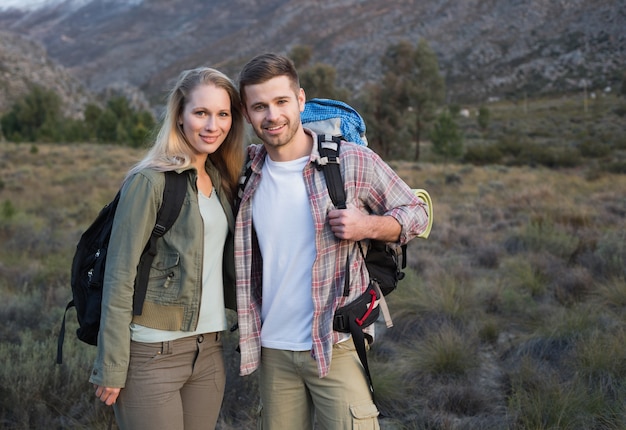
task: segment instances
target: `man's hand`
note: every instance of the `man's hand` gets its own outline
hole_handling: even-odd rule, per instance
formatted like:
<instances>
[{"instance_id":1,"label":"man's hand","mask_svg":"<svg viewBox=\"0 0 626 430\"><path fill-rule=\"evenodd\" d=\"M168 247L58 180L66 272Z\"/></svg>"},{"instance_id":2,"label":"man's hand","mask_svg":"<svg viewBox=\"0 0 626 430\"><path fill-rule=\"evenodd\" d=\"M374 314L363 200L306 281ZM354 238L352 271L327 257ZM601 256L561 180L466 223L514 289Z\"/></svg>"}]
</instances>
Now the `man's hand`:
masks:
<instances>
[{"instance_id":1,"label":"man's hand","mask_svg":"<svg viewBox=\"0 0 626 430\"><path fill-rule=\"evenodd\" d=\"M121 389L117 388L105 387L94 384L95 389L96 387L95 395L104 403L109 406L113 405L116 401L119 395Z\"/></svg>"},{"instance_id":2,"label":"man's hand","mask_svg":"<svg viewBox=\"0 0 626 430\"><path fill-rule=\"evenodd\" d=\"M349 207L346 209L335 209L328 212L327 218L331 229L337 238L345 240L359 241L367 238L380 240L388 242L393 242L397 241L401 232L401 227L395 218L388 216L379 216L366 214L353 207Z\"/></svg>"}]
</instances>

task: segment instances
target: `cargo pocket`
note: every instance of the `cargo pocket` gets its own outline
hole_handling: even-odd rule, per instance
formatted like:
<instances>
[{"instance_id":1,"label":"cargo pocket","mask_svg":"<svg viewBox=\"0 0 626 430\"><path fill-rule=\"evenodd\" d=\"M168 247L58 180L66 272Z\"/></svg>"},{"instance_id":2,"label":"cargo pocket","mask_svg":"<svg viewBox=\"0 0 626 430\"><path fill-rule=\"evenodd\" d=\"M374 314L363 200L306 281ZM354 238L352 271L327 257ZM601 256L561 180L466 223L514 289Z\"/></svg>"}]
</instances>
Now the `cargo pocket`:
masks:
<instances>
[{"instance_id":1,"label":"cargo pocket","mask_svg":"<svg viewBox=\"0 0 626 430\"><path fill-rule=\"evenodd\" d=\"M152 300L157 300L165 298L174 299L178 297L180 286L180 257L178 253L157 254L152 265L150 272L148 295Z\"/></svg>"},{"instance_id":2,"label":"cargo pocket","mask_svg":"<svg viewBox=\"0 0 626 430\"><path fill-rule=\"evenodd\" d=\"M380 430L378 419L379 411L372 401L366 403L351 405L350 409L352 416L354 430Z\"/></svg>"}]
</instances>

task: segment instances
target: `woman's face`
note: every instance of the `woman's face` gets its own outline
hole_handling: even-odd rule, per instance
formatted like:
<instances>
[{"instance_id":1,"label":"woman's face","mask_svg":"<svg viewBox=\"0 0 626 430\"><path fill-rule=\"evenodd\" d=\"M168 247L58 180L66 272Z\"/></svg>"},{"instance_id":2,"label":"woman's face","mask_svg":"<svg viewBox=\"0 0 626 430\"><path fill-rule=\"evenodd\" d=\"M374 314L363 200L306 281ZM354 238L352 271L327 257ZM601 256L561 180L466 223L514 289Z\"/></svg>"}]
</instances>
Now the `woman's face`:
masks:
<instances>
[{"instance_id":1,"label":"woman's face","mask_svg":"<svg viewBox=\"0 0 626 430\"><path fill-rule=\"evenodd\" d=\"M210 154L215 152L224 141L230 130L232 123L231 101L227 91L212 84L201 84L190 93L188 100L178 120L189 143L197 154Z\"/></svg>"}]
</instances>

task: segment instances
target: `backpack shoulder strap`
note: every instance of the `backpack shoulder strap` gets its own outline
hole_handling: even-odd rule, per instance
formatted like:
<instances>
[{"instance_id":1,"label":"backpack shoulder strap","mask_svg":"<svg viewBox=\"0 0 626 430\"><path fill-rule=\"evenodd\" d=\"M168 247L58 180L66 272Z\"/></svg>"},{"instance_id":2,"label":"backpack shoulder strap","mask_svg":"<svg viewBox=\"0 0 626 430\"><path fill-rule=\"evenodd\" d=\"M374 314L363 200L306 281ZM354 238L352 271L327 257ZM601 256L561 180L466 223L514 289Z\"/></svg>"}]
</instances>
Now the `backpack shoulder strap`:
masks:
<instances>
[{"instance_id":1,"label":"backpack shoulder strap","mask_svg":"<svg viewBox=\"0 0 626 430\"><path fill-rule=\"evenodd\" d=\"M341 209L346 209L346 198L343 179L341 175L339 160L338 156L341 139L337 136L323 135L318 135L318 148L321 158L318 168L323 170L329 194L336 208ZM351 333L357 354L365 372L372 397L374 396L372 378L369 370L365 346L365 337L361 327L356 321L354 316L350 314L349 319L349 332ZM343 296L349 296L350 273L349 266L349 258L346 256L344 286ZM357 242L362 254L361 242ZM334 319L338 318L336 313ZM379 298L383 298L382 293ZM376 300L376 294L373 299Z\"/></svg>"},{"instance_id":2,"label":"backpack shoulder strap","mask_svg":"<svg viewBox=\"0 0 626 430\"><path fill-rule=\"evenodd\" d=\"M346 198L343 179L341 175L339 160L339 149L341 138L336 136L326 135L318 135L318 149L321 158L318 164L318 169L323 170L330 198L337 209L346 209Z\"/></svg>"},{"instance_id":3,"label":"backpack shoulder strap","mask_svg":"<svg viewBox=\"0 0 626 430\"><path fill-rule=\"evenodd\" d=\"M246 152L246 157L244 165L243 165L241 174L238 181L237 191L237 195L234 200L233 210L236 215L238 213L240 204L246 187L249 180L252 174L252 158L247 150Z\"/></svg>"},{"instance_id":4,"label":"backpack shoulder strap","mask_svg":"<svg viewBox=\"0 0 626 430\"><path fill-rule=\"evenodd\" d=\"M318 164L318 169L323 171L330 198L337 209L347 209L343 177L340 170L339 155L339 149L341 142L341 138L337 136L325 135L318 135L318 150L320 154L320 160ZM349 260L347 256L346 261L346 272L343 295L348 297L350 280L349 277Z\"/></svg>"},{"instance_id":5,"label":"backpack shoulder strap","mask_svg":"<svg viewBox=\"0 0 626 430\"><path fill-rule=\"evenodd\" d=\"M135 283L135 290L133 300L133 315L141 315L144 300L146 294L150 268L157 251L156 245L157 239L163 236L171 227L176 220L180 212L186 193L188 173L183 173L179 174L174 171L165 172L165 184L162 204L157 214L157 219L148 243L142 255L138 268L137 277Z\"/></svg>"}]
</instances>

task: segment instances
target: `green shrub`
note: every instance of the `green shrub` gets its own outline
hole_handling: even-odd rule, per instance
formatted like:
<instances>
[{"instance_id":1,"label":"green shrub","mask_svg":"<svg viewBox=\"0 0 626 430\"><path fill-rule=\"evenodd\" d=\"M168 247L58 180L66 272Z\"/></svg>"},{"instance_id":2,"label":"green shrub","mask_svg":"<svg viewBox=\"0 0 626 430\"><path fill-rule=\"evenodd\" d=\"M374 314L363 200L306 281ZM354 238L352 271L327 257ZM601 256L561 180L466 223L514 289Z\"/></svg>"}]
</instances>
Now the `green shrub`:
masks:
<instances>
[{"instance_id":1,"label":"green shrub","mask_svg":"<svg viewBox=\"0 0 626 430\"><path fill-rule=\"evenodd\" d=\"M489 108L485 106L480 106L478 113L477 119L477 123L481 130L485 131L488 128L490 120L490 116L491 116Z\"/></svg>"},{"instance_id":2,"label":"green shrub","mask_svg":"<svg viewBox=\"0 0 626 430\"><path fill-rule=\"evenodd\" d=\"M502 159L503 155L498 146L485 144L480 144L468 147L463 157L464 162L477 165L498 164Z\"/></svg>"},{"instance_id":3,"label":"green shrub","mask_svg":"<svg viewBox=\"0 0 626 430\"><path fill-rule=\"evenodd\" d=\"M592 158L599 158L607 156L611 151L610 145L594 140L584 140L579 146L579 150L581 155L585 157Z\"/></svg>"},{"instance_id":4,"label":"green shrub","mask_svg":"<svg viewBox=\"0 0 626 430\"><path fill-rule=\"evenodd\" d=\"M617 174L626 174L626 160L623 160L619 161L613 161L606 164L605 169L607 172Z\"/></svg>"},{"instance_id":5,"label":"green shrub","mask_svg":"<svg viewBox=\"0 0 626 430\"><path fill-rule=\"evenodd\" d=\"M606 234L601 237L596 244L596 248L591 258L582 259L582 263L586 265L595 275L606 279L619 278L626 279L626 231L620 231L622 232Z\"/></svg>"},{"instance_id":6,"label":"green shrub","mask_svg":"<svg viewBox=\"0 0 626 430\"><path fill-rule=\"evenodd\" d=\"M592 387L596 388L608 396L617 398L619 393L626 394L626 350L624 346L626 339L626 332L622 330L606 332L598 330L583 341L579 342L576 348L576 359L579 376Z\"/></svg>"},{"instance_id":7,"label":"green shrub","mask_svg":"<svg viewBox=\"0 0 626 430\"><path fill-rule=\"evenodd\" d=\"M0 213L2 217L2 219L7 220L9 220L13 218L17 213L17 209L10 200L5 200L2 205Z\"/></svg>"},{"instance_id":8,"label":"green shrub","mask_svg":"<svg viewBox=\"0 0 626 430\"><path fill-rule=\"evenodd\" d=\"M529 144L526 138L520 137L517 133L512 133L501 136L498 140L496 146L500 153L504 156L508 156L515 157L519 156L525 147Z\"/></svg>"},{"instance_id":9,"label":"green shrub","mask_svg":"<svg viewBox=\"0 0 626 430\"><path fill-rule=\"evenodd\" d=\"M531 259L525 258L508 259L504 265L505 282L507 286L511 288L529 293L531 297L540 297L546 294L547 290L547 281L546 277L540 269L533 263Z\"/></svg>"},{"instance_id":10,"label":"green shrub","mask_svg":"<svg viewBox=\"0 0 626 430\"><path fill-rule=\"evenodd\" d=\"M463 150L463 137L452 115L446 112L444 112L438 116L436 121L430 134L433 152L438 155L442 156L447 160L455 158L461 155Z\"/></svg>"},{"instance_id":11,"label":"green shrub","mask_svg":"<svg viewBox=\"0 0 626 430\"><path fill-rule=\"evenodd\" d=\"M506 239L505 246L511 253L515 253L525 251L536 253L547 252L557 257L569 259L577 249L579 244L579 239L550 222L544 221L542 222L531 222L520 232L514 234Z\"/></svg>"},{"instance_id":12,"label":"green shrub","mask_svg":"<svg viewBox=\"0 0 626 430\"><path fill-rule=\"evenodd\" d=\"M599 284L592 293L593 297L600 307L612 310L618 314L626 317L626 278L617 277Z\"/></svg>"},{"instance_id":13,"label":"green shrub","mask_svg":"<svg viewBox=\"0 0 626 430\"><path fill-rule=\"evenodd\" d=\"M518 418L514 428L521 430L530 429L539 430L562 429L577 429L588 428L583 421L585 407L588 406L589 396L583 387L561 384L556 374L541 371L541 365L533 360L527 359L517 375L513 376L509 406L510 414Z\"/></svg>"},{"instance_id":14,"label":"green shrub","mask_svg":"<svg viewBox=\"0 0 626 430\"><path fill-rule=\"evenodd\" d=\"M86 354L74 347L70 342L66 342L65 363L61 366L55 365L56 338L52 336L42 340L35 340L29 331L24 331L18 344L0 343L0 355L5 359L0 374L0 387L3 387L0 403L0 420L6 428L16 429L51 428L106 429L105 408L95 401L91 384L87 381L94 354Z\"/></svg>"},{"instance_id":15,"label":"green shrub","mask_svg":"<svg viewBox=\"0 0 626 430\"><path fill-rule=\"evenodd\" d=\"M515 165L524 165L535 166L539 165L551 168L566 167L576 167L582 162L579 151L568 148L552 148L544 145L532 143L534 144L527 144L520 152L517 157L510 160L510 164Z\"/></svg>"},{"instance_id":16,"label":"green shrub","mask_svg":"<svg viewBox=\"0 0 626 430\"><path fill-rule=\"evenodd\" d=\"M410 364L413 369L418 372L425 372L440 376L451 377L457 377L466 375L471 371L478 367L479 361L472 338L448 325L444 325L435 332L428 334L424 340L415 345L410 356L405 358Z\"/></svg>"}]
</instances>

